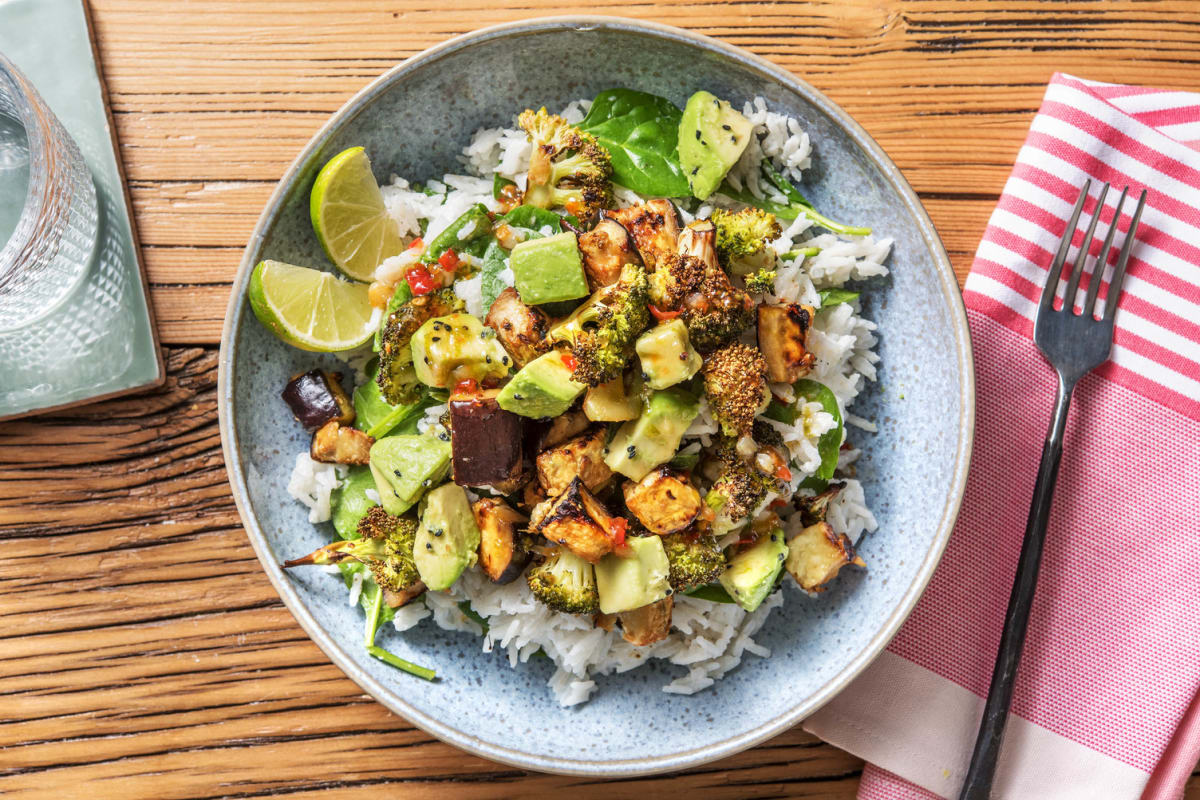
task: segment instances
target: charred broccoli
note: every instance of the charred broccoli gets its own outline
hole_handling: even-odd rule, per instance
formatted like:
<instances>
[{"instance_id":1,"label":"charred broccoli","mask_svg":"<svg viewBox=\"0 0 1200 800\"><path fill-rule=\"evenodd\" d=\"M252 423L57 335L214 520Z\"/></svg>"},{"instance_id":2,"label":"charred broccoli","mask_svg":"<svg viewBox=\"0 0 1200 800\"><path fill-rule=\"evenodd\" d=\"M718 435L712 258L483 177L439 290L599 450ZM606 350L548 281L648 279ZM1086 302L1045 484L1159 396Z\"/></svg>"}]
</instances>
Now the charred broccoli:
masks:
<instances>
[{"instance_id":1,"label":"charred broccoli","mask_svg":"<svg viewBox=\"0 0 1200 800\"><path fill-rule=\"evenodd\" d=\"M775 280L778 273L774 270L769 270L764 268L759 270L753 274L749 275L745 278L745 287L747 291L753 294L773 294L775 290Z\"/></svg>"},{"instance_id":2,"label":"charred broccoli","mask_svg":"<svg viewBox=\"0 0 1200 800\"><path fill-rule=\"evenodd\" d=\"M768 244L781 235L781 228L774 215L756 208L746 208L736 212L717 209L712 213L711 220L716 229L715 246L720 261L729 271L738 274L748 274L758 269L769 267L774 263L774 253L768 249Z\"/></svg>"},{"instance_id":3,"label":"charred broccoli","mask_svg":"<svg viewBox=\"0 0 1200 800\"><path fill-rule=\"evenodd\" d=\"M767 363L761 352L753 347L736 342L718 349L706 358L702 369L705 391L714 420L719 423L724 434L737 437L751 433L756 416L765 409L770 400L770 392L767 380Z\"/></svg>"},{"instance_id":4,"label":"charred broccoli","mask_svg":"<svg viewBox=\"0 0 1200 800\"><path fill-rule=\"evenodd\" d=\"M727 440L717 447L717 457L721 464L721 471L705 498L706 503L716 516L713 525L713 532L719 535L735 528L755 510L769 492L778 491L779 485L775 480L753 468L737 455L735 441Z\"/></svg>"},{"instance_id":5,"label":"charred broccoli","mask_svg":"<svg viewBox=\"0 0 1200 800\"><path fill-rule=\"evenodd\" d=\"M518 123L533 144L524 202L542 208L562 207L579 218L589 217L601 209L612 207L611 165L609 154L593 137L570 125L561 117L547 113L544 107L537 111L527 110L519 114Z\"/></svg>"},{"instance_id":6,"label":"charred broccoli","mask_svg":"<svg viewBox=\"0 0 1200 800\"><path fill-rule=\"evenodd\" d=\"M302 558L284 562L283 568L312 564L316 565L335 564L348 559L354 559L364 564L370 571L378 585L384 589L399 593L417 583L420 579L413 556L413 547L418 526L417 520L407 517L397 517L388 513L380 506L373 506L358 523L359 539L337 541L325 546Z\"/></svg>"},{"instance_id":7,"label":"charred broccoli","mask_svg":"<svg viewBox=\"0 0 1200 800\"><path fill-rule=\"evenodd\" d=\"M565 320L550 330L549 340L569 344L576 363L573 374L574 380L594 387L617 378L631 359L636 338L649 325L648 296L648 279L642 266L635 264L625 264L617 282L598 291Z\"/></svg>"},{"instance_id":8,"label":"charred broccoli","mask_svg":"<svg viewBox=\"0 0 1200 800\"><path fill-rule=\"evenodd\" d=\"M565 547L558 547L543 561L528 571L526 578L529 588L537 599L555 611L567 613L596 613L599 609L599 597L592 565Z\"/></svg>"},{"instance_id":9,"label":"charred broccoli","mask_svg":"<svg viewBox=\"0 0 1200 800\"><path fill-rule=\"evenodd\" d=\"M754 302L748 294L734 286L718 262L714 245L715 229L711 221L703 220L690 224L678 237L678 253L662 260L652 277L651 298L656 306L665 310L678 310L687 327L690 341L701 352L710 351L735 338L754 322Z\"/></svg>"},{"instance_id":10,"label":"charred broccoli","mask_svg":"<svg viewBox=\"0 0 1200 800\"><path fill-rule=\"evenodd\" d=\"M709 533L696 534L688 531L681 532L661 537L669 567L669 583L676 592L683 592L695 587L715 582L726 567L724 555L718 546L715 537Z\"/></svg>"},{"instance_id":11,"label":"charred broccoli","mask_svg":"<svg viewBox=\"0 0 1200 800\"><path fill-rule=\"evenodd\" d=\"M410 342L413 334L429 319L450 314L464 309L464 305L451 288L445 288L427 294L414 297L391 313L385 321L381 339L380 362L376 380L385 399L392 405L410 404L416 402L422 385L413 369Z\"/></svg>"}]
</instances>

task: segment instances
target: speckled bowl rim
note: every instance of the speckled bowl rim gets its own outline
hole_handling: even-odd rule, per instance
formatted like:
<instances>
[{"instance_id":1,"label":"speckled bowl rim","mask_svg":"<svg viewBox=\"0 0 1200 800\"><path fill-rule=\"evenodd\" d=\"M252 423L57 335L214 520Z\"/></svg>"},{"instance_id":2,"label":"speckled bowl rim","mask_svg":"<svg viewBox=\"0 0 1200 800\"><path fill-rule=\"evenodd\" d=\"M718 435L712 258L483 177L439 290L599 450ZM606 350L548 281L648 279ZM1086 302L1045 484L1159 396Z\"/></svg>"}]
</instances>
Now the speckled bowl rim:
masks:
<instances>
[{"instance_id":1,"label":"speckled bowl rim","mask_svg":"<svg viewBox=\"0 0 1200 800\"><path fill-rule=\"evenodd\" d=\"M267 575L283 601L307 634L355 683L383 705L432 735L476 755L523 769L593 777L626 777L682 770L735 754L785 731L807 717L845 688L888 644L912 610L935 570L951 533L962 499L972 448L975 402L974 373L970 336L960 289L943 245L919 199L893 162L857 122L814 87L761 57L714 39L668 25L608 16L574 15L536 18L491 26L447 40L402 62L371 82L330 118L288 168L266 206L252 234L231 293L222 332L218 376L218 410L223 451L235 501L250 540ZM335 643L304 606L298 592L274 560L249 498L237 439L233 404L234 368L234 332L242 318L246 287L265 233L281 209L286 193L311 159L344 121L356 115L392 84L419 67L485 41L563 28L617 30L677 41L726 56L799 94L839 124L876 164L913 215L935 263L943 295L951 315L960 380L961 409L955 462L947 497L932 545L904 595L867 646L835 677L793 707L753 730L691 749L657 757L610 760L573 759L539 755L484 740L423 713L359 667L353 658Z\"/></svg>"}]
</instances>

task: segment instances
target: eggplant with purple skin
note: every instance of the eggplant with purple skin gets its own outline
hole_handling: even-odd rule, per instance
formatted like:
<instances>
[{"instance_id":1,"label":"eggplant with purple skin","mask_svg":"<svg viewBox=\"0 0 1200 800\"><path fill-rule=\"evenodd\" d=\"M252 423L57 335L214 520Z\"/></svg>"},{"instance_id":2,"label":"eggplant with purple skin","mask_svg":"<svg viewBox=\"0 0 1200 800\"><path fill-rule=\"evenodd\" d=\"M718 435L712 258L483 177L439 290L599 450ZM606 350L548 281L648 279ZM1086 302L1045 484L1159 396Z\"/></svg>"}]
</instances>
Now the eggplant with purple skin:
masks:
<instances>
[{"instance_id":1,"label":"eggplant with purple skin","mask_svg":"<svg viewBox=\"0 0 1200 800\"><path fill-rule=\"evenodd\" d=\"M524 484L530 465L525 449L526 431L525 418L501 409L496 399L499 390L491 389L470 393L453 393L448 403L452 449L453 481L461 486L489 486L504 494L511 493Z\"/></svg>"},{"instance_id":2,"label":"eggplant with purple skin","mask_svg":"<svg viewBox=\"0 0 1200 800\"><path fill-rule=\"evenodd\" d=\"M498 498L482 498L473 504L472 510L481 533L479 552L479 564L492 583L507 584L519 577L529 563L531 555L518 531L528 523L527 518Z\"/></svg>"},{"instance_id":3,"label":"eggplant with purple skin","mask_svg":"<svg viewBox=\"0 0 1200 800\"><path fill-rule=\"evenodd\" d=\"M313 430L335 420L342 425L350 425L356 417L353 404L341 385L341 374L315 369L293 376L281 394L296 419L308 430Z\"/></svg>"}]
</instances>

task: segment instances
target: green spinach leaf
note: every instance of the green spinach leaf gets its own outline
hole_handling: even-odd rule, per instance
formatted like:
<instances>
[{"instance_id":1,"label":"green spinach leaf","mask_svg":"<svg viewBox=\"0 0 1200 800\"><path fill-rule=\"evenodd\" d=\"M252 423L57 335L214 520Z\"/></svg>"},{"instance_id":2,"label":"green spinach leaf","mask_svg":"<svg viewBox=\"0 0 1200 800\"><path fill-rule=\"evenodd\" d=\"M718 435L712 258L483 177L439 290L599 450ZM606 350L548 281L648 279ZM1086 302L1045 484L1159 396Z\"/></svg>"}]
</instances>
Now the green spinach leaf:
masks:
<instances>
[{"instance_id":1,"label":"green spinach leaf","mask_svg":"<svg viewBox=\"0 0 1200 800\"><path fill-rule=\"evenodd\" d=\"M811 478L826 482L832 478L837 466L839 452L843 437L843 420L836 396L826 385L810 379L801 379L793 385L798 399L820 403L824 411L832 415L836 426L820 436L816 447L821 457L821 465Z\"/></svg>"},{"instance_id":2,"label":"green spinach leaf","mask_svg":"<svg viewBox=\"0 0 1200 800\"><path fill-rule=\"evenodd\" d=\"M492 225L486 206L480 203L472 206L427 244L426 249L418 261L424 264L434 264L448 249L453 249L457 252L471 252L470 245L480 239L485 239L491 233ZM459 236L463 231L470 229L466 236Z\"/></svg>"},{"instance_id":3,"label":"green spinach leaf","mask_svg":"<svg viewBox=\"0 0 1200 800\"><path fill-rule=\"evenodd\" d=\"M718 192L741 203L767 211L784 220L793 220L802 215L807 217L815 224L837 234L849 236L862 236L871 234L871 228L847 225L831 219L818 212L805 197L801 194L771 166L769 159L762 161L762 171L767 180L774 184L788 200L788 204L780 204L767 199L754 196L748 189L735 189L726 181L719 187Z\"/></svg>"},{"instance_id":4,"label":"green spinach leaf","mask_svg":"<svg viewBox=\"0 0 1200 800\"><path fill-rule=\"evenodd\" d=\"M678 129L683 113L666 98L629 89L610 89L599 94L579 127L592 135L610 154L616 182L640 194L670 197L689 196L690 189L678 158Z\"/></svg>"},{"instance_id":5,"label":"green spinach leaf","mask_svg":"<svg viewBox=\"0 0 1200 800\"><path fill-rule=\"evenodd\" d=\"M376 490L376 484L369 467L363 466L351 467L349 474L332 496L331 520L339 537L343 539L358 538L357 527L359 521L366 515L367 511L377 503L366 496L366 490Z\"/></svg>"},{"instance_id":6,"label":"green spinach leaf","mask_svg":"<svg viewBox=\"0 0 1200 800\"><path fill-rule=\"evenodd\" d=\"M720 584L709 584L684 591L685 595L714 602L723 603L733 603L735 602Z\"/></svg>"},{"instance_id":7,"label":"green spinach leaf","mask_svg":"<svg viewBox=\"0 0 1200 800\"><path fill-rule=\"evenodd\" d=\"M503 191L506 187L516 185L514 182L496 173L493 179L492 195L494 199L501 200Z\"/></svg>"},{"instance_id":8,"label":"green spinach leaf","mask_svg":"<svg viewBox=\"0 0 1200 800\"><path fill-rule=\"evenodd\" d=\"M508 286L501 280L500 275L507 267L508 252L500 244L497 240L493 238L483 256L483 262L480 268L481 282L481 299L483 308L489 309L501 292Z\"/></svg>"},{"instance_id":9,"label":"green spinach leaf","mask_svg":"<svg viewBox=\"0 0 1200 800\"><path fill-rule=\"evenodd\" d=\"M820 298L821 308L824 308L840 304L853 302L860 296L860 292L837 288L823 289L818 292Z\"/></svg>"}]
</instances>

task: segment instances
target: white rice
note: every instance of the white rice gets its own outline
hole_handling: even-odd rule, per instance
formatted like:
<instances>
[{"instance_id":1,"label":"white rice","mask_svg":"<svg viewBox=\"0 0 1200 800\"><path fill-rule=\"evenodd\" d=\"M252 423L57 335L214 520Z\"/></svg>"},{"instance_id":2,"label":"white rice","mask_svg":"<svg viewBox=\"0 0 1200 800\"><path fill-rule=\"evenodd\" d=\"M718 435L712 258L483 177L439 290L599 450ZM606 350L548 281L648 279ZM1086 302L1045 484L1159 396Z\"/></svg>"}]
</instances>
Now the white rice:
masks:
<instances>
[{"instance_id":1,"label":"white rice","mask_svg":"<svg viewBox=\"0 0 1200 800\"><path fill-rule=\"evenodd\" d=\"M393 628L405 632L429 618L440 628L481 636L484 652L503 651L514 668L541 652L557 666L549 686L564 707L585 702L597 688L595 677L628 671L657 658L686 670L662 687L668 693L691 694L708 687L737 666L746 653L766 658L771 653L752 639L785 595L776 591L750 615L737 606L676 595L670 636L648 647L633 647L618 632L596 628L589 617L555 613L535 600L523 580L497 586L473 566L447 592L430 592L396 611ZM497 209L491 193L494 175L524 185L531 146L513 118L513 126L476 131L460 157L467 174L448 174L417 191L405 179L395 175L382 189L386 205L405 237L423 235L428 242L476 202ZM819 291L855 280L884 275L892 240L837 235L818 229L803 215L788 224L771 246L780 255L772 301L820 306ZM868 380L875 380L875 324L859 315L859 304L853 301L818 311L807 343L817 362L811 376L833 390L845 423L874 432L875 423L846 411ZM797 120L769 111L763 98L756 98L743 109L757 133L728 177L734 187L784 204L786 198L760 178L759 162L766 156L783 176L798 183L812 162L812 142ZM796 467L785 500L820 466L819 438L836 424L819 403L806 402L793 425L770 421L783 437ZM335 466L315 462L305 453L298 455L287 492L307 506L313 523L330 519L330 495L339 483ZM846 486L829 505L828 523L854 540L877 527L857 479L843 478ZM685 434L685 453L710 445L718 428L703 397L698 416ZM458 281L453 288L471 314L484 317L481 277ZM377 278L395 283L418 254L414 249L386 261L377 269ZM715 194L692 213L679 209L685 222L708 216L715 207L737 206L727 198ZM446 406L428 408L416 427L422 432L445 433L439 421ZM589 101L574 101L559 113L572 123L587 115ZM645 199L624 186L613 186L618 206L635 205ZM860 450L847 447L839 452L839 469L851 473ZM487 635L458 605L464 601L489 624ZM786 403L794 400L791 386L777 384L772 391ZM802 525L798 512L783 520L789 536ZM358 574L350 589L350 603L359 600L363 573ZM784 256L802 248L820 248L814 257ZM513 285L513 272L507 268L499 275L504 285ZM754 513L763 513L776 497L771 493ZM738 540L737 529L722 538L723 545Z\"/></svg>"}]
</instances>

